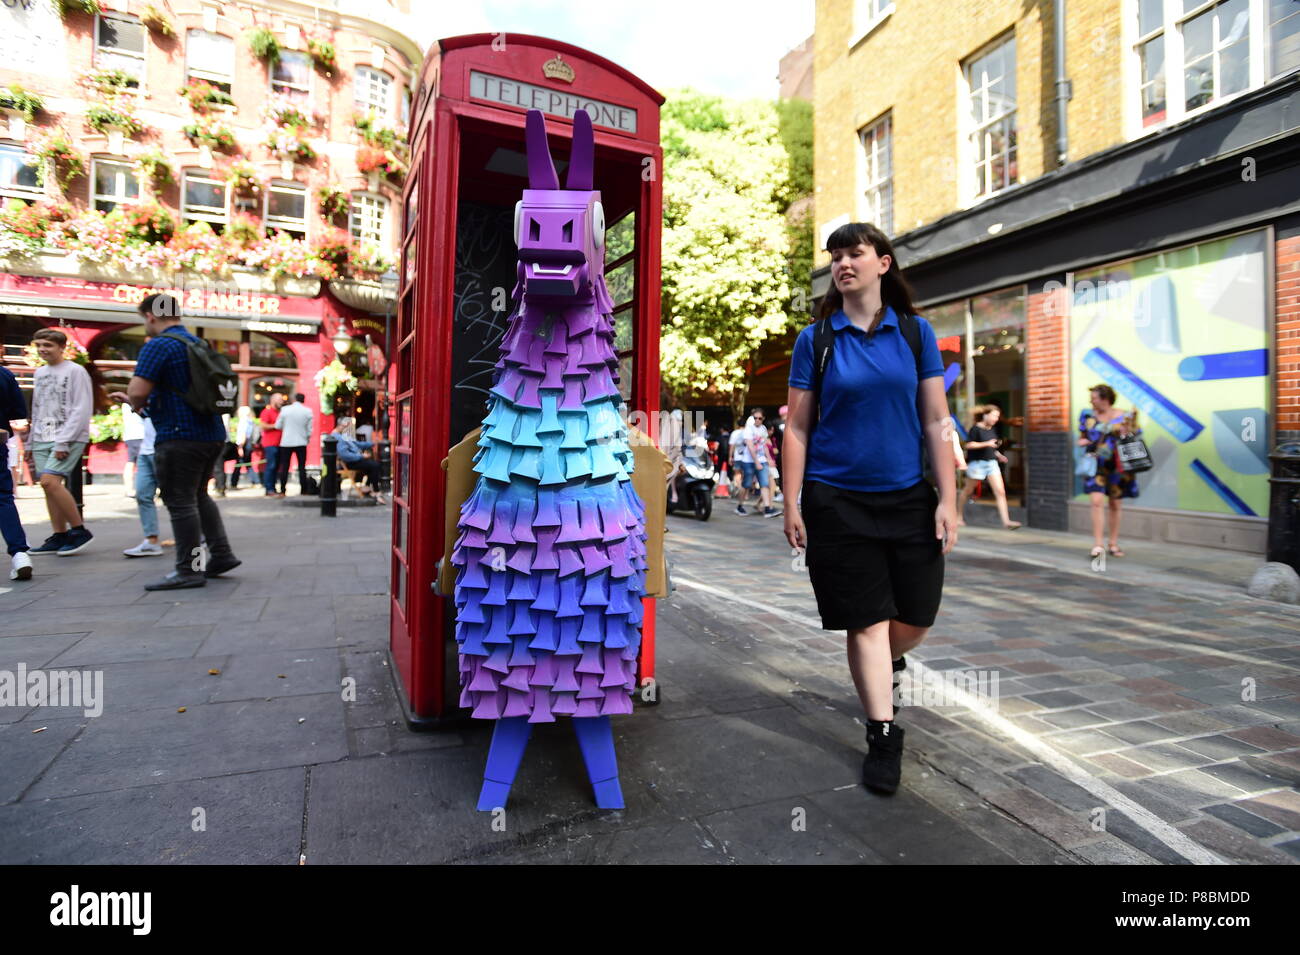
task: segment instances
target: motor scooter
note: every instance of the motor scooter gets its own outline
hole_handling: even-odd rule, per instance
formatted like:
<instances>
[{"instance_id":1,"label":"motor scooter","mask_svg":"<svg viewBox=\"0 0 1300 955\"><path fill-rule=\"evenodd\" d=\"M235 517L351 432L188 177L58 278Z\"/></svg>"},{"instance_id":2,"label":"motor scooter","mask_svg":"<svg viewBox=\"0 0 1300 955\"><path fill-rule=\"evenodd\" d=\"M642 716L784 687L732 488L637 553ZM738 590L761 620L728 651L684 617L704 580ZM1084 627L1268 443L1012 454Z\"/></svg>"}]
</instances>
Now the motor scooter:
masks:
<instances>
[{"instance_id":1,"label":"motor scooter","mask_svg":"<svg viewBox=\"0 0 1300 955\"><path fill-rule=\"evenodd\" d=\"M691 512L701 521L706 521L710 518L717 475L707 444L701 440L683 446L683 458L667 490L668 497L667 508L668 513L680 510Z\"/></svg>"}]
</instances>

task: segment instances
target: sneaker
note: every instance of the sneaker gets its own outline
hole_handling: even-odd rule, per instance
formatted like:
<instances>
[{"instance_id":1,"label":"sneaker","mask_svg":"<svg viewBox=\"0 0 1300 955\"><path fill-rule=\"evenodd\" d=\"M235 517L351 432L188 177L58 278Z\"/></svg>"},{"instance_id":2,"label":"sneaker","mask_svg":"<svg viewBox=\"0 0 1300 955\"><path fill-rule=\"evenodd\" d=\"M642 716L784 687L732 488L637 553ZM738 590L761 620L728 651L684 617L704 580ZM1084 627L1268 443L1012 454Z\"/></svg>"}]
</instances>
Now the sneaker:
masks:
<instances>
[{"instance_id":1,"label":"sneaker","mask_svg":"<svg viewBox=\"0 0 1300 955\"><path fill-rule=\"evenodd\" d=\"M26 552L21 551L12 555L12 559L10 575L10 580L31 580L33 572L33 566L30 558Z\"/></svg>"},{"instance_id":2,"label":"sneaker","mask_svg":"<svg viewBox=\"0 0 1300 955\"><path fill-rule=\"evenodd\" d=\"M67 533L64 545L59 548L57 552L59 556L69 556L80 552L93 540L93 534L83 526L70 529Z\"/></svg>"},{"instance_id":3,"label":"sneaker","mask_svg":"<svg viewBox=\"0 0 1300 955\"><path fill-rule=\"evenodd\" d=\"M50 554L57 553L61 547L67 543L67 538L68 532L56 532L50 536L40 545L29 549L28 554Z\"/></svg>"},{"instance_id":4,"label":"sneaker","mask_svg":"<svg viewBox=\"0 0 1300 955\"><path fill-rule=\"evenodd\" d=\"M160 544L151 542L146 538L138 545L132 548L126 549L122 552L125 556L133 558L139 557L160 556L165 552Z\"/></svg>"},{"instance_id":5,"label":"sneaker","mask_svg":"<svg viewBox=\"0 0 1300 955\"><path fill-rule=\"evenodd\" d=\"M736 508L736 512L738 515L745 516L749 514L744 505L739 503Z\"/></svg>"},{"instance_id":6,"label":"sneaker","mask_svg":"<svg viewBox=\"0 0 1300 955\"><path fill-rule=\"evenodd\" d=\"M207 580L202 574L188 574L183 576L178 572L174 571L160 580L144 586L145 591L155 591L205 587Z\"/></svg>"},{"instance_id":7,"label":"sneaker","mask_svg":"<svg viewBox=\"0 0 1300 955\"><path fill-rule=\"evenodd\" d=\"M766 518L771 518L779 515L781 512L771 506L763 510L763 516Z\"/></svg>"},{"instance_id":8,"label":"sneaker","mask_svg":"<svg viewBox=\"0 0 1300 955\"><path fill-rule=\"evenodd\" d=\"M864 786L871 791L884 795L892 795L897 789L901 776L901 762L904 739L904 729L891 721L868 720L866 735L869 749L863 763L862 776Z\"/></svg>"}]
</instances>

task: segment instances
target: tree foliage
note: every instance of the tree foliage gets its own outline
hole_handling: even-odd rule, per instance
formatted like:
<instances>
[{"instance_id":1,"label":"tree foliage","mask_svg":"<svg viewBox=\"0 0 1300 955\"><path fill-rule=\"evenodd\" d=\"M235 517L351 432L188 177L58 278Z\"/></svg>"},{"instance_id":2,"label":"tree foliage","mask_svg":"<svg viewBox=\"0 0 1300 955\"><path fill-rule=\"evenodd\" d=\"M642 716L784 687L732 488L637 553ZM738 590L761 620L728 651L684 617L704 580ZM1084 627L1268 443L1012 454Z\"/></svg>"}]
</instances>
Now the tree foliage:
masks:
<instances>
[{"instance_id":1,"label":"tree foliage","mask_svg":"<svg viewBox=\"0 0 1300 955\"><path fill-rule=\"evenodd\" d=\"M790 160L780 134L778 111L770 101L735 102L684 89L670 95L663 108L661 139L664 150L663 316L661 346L661 371L665 389L679 404L706 393L730 403L737 412L745 402L747 362L765 340L786 330L791 293L787 270L790 242L784 213L790 194Z\"/></svg>"}]
</instances>

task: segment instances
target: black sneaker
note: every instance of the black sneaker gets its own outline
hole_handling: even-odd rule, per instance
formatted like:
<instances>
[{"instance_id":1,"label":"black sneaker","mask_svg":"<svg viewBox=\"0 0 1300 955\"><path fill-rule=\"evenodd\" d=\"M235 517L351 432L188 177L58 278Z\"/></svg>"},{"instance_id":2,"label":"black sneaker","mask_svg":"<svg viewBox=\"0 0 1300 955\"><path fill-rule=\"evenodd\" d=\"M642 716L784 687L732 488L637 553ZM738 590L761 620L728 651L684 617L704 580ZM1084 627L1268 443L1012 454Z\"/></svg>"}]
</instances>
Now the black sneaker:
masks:
<instances>
[{"instance_id":1,"label":"black sneaker","mask_svg":"<svg viewBox=\"0 0 1300 955\"><path fill-rule=\"evenodd\" d=\"M158 581L147 585L143 588L148 591L156 591L205 587L207 580L202 574L188 574L183 576L178 572L174 571Z\"/></svg>"},{"instance_id":2,"label":"black sneaker","mask_svg":"<svg viewBox=\"0 0 1300 955\"><path fill-rule=\"evenodd\" d=\"M763 515L766 518L771 518L779 515L781 512L776 509L772 507L764 508Z\"/></svg>"},{"instance_id":3,"label":"black sneaker","mask_svg":"<svg viewBox=\"0 0 1300 955\"><path fill-rule=\"evenodd\" d=\"M41 545L29 548L28 554L48 554L57 553L67 542L67 532L58 532L48 537Z\"/></svg>"},{"instance_id":4,"label":"black sneaker","mask_svg":"<svg viewBox=\"0 0 1300 955\"><path fill-rule=\"evenodd\" d=\"M743 504L738 504L736 509L736 513L743 516L748 515L748 512Z\"/></svg>"},{"instance_id":5,"label":"black sneaker","mask_svg":"<svg viewBox=\"0 0 1300 955\"><path fill-rule=\"evenodd\" d=\"M884 795L891 795L896 792L901 778L901 759L903 750L904 730L892 721L880 721L868 720L866 735L869 749L863 763L862 776L864 786L871 791Z\"/></svg>"},{"instance_id":6,"label":"black sneaker","mask_svg":"<svg viewBox=\"0 0 1300 955\"><path fill-rule=\"evenodd\" d=\"M72 528L66 533L64 545L59 548L57 552L59 556L66 556L78 553L84 549L93 539L93 534L83 527Z\"/></svg>"}]
</instances>

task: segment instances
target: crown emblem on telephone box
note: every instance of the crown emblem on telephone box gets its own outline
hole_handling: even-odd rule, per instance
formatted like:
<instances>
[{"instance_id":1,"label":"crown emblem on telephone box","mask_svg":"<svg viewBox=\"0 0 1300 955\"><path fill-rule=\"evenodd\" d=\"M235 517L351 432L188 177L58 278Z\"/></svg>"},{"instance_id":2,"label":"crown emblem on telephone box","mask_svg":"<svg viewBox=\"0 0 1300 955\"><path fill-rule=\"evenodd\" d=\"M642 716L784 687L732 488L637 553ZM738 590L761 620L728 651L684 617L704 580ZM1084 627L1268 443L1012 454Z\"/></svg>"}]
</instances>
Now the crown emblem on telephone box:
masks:
<instances>
[{"instance_id":1,"label":"crown emblem on telephone box","mask_svg":"<svg viewBox=\"0 0 1300 955\"><path fill-rule=\"evenodd\" d=\"M546 62L542 68L543 75L547 78L572 83L576 77L573 67L566 62L557 54L554 58Z\"/></svg>"}]
</instances>

